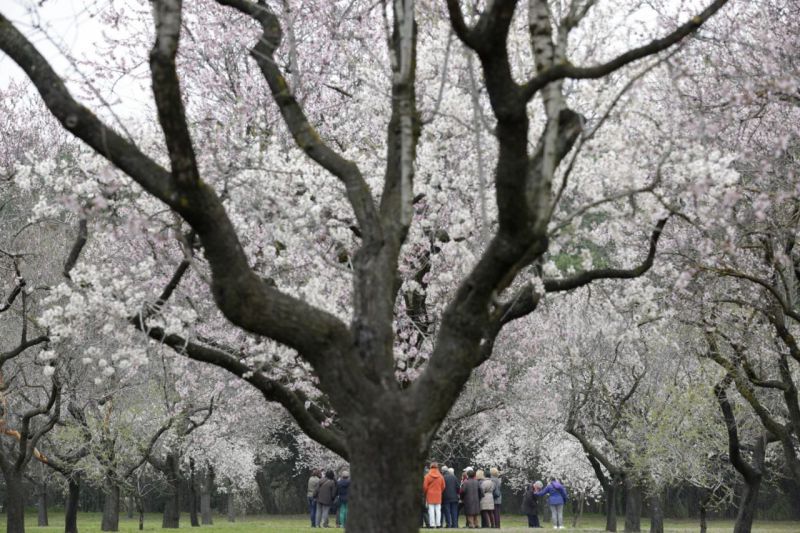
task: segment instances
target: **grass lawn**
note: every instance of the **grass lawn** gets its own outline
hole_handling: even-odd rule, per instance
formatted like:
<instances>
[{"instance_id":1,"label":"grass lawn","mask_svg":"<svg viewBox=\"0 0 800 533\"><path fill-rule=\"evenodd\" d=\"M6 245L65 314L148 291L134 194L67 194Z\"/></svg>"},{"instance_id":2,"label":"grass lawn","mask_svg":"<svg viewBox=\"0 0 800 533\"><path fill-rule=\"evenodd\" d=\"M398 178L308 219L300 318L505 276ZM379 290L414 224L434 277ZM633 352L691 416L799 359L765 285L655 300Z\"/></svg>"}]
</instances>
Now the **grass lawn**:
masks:
<instances>
[{"instance_id":1,"label":"grass lawn","mask_svg":"<svg viewBox=\"0 0 800 533\"><path fill-rule=\"evenodd\" d=\"M241 533L255 531L292 533L311 530L307 516L274 516L256 515L243 518L237 518L237 522L228 523L225 516L214 516L214 526L204 526L196 531L227 533ZM29 513L26 517L26 531L40 533L63 533L63 513L58 510L49 513L50 527L36 527L37 519L35 513ZM800 522L758 522L754 524L753 533L800 533ZM571 519L567 520L567 530L578 531L589 533L603 533L604 523L603 516L584 516L577 528L571 528ZM79 533L99 533L101 517L100 513L80 513L79 518ZM697 520L668 520L665 525L665 533L687 533L700 531ZM521 532L528 531L526 517L513 515L504 515L502 522L504 532ZM710 521L708 533L727 533L733 530L733 521ZM161 514L150 514L145 517L144 531L161 531ZM120 532L131 533L138 531L138 519L129 520L122 514L120 522ZM190 529L188 515L184 514L181 519L181 529ZM641 526L644 532L649 531L649 521L643 518ZM618 521L619 532L623 530L623 520ZM551 531L552 527L548 525L541 532ZM5 519L3 515L1 528L5 526Z\"/></svg>"}]
</instances>

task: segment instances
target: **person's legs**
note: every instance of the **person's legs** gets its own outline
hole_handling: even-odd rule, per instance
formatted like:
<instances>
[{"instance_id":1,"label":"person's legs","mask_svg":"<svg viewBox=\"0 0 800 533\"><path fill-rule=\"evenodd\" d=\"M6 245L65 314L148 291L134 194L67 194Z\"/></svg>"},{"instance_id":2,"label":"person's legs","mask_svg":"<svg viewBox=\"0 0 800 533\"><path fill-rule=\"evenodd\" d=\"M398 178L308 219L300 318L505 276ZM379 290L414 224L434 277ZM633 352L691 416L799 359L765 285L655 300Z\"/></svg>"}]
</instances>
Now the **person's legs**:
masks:
<instances>
[{"instance_id":1,"label":"person's legs","mask_svg":"<svg viewBox=\"0 0 800 533\"><path fill-rule=\"evenodd\" d=\"M557 506L555 505L551 505L549 506L550 510L552 523L554 528L558 528Z\"/></svg>"},{"instance_id":2,"label":"person's legs","mask_svg":"<svg viewBox=\"0 0 800 533\"><path fill-rule=\"evenodd\" d=\"M558 522L559 528L563 528L564 527L563 518L563 514L564 504L556 506L558 507L557 513L558 511Z\"/></svg>"},{"instance_id":3,"label":"person's legs","mask_svg":"<svg viewBox=\"0 0 800 533\"><path fill-rule=\"evenodd\" d=\"M322 505L321 514L319 521L318 527L322 527L329 528L329 521L330 505ZM320 511L318 508L318 514Z\"/></svg>"},{"instance_id":4,"label":"person's legs","mask_svg":"<svg viewBox=\"0 0 800 533\"><path fill-rule=\"evenodd\" d=\"M449 502L451 520L450 527L453 528L458 528L459 526L458 519L459 521L459 507L458 502Z\"/></svg>"},{"instance_id":5,"label":"person's legs","mask_svg":"<svg viewBox=\"0 0 800 533\"><path fill-rule=\"evenodd\" d=\"M348 506L347 502L341 502L339 508L338 519L338 523L343 527L345 527L347 518L348 510Z\"/></svg>"},{"instance_id":6,"label":"person's legs","mask_svg":"<svg viewBox=\"0 0 800 533\"><path fill-rule=\"evenodd\" d=\"M536 515L528 514L527 515L528 527L531 528L536 527L534 526L533 517Z\"/></svg>"},{"instance_id":7,"label":"person's legs","mask_svg":"<svg viewBox=\"0 0 800 533\"><path fill-rule=\"evenodd\" d=\"M499 528L500 528L500 518L501 504L495 504L494 513L494 526L492 527Z\"/></svg>"},{"instance_id":8,"label":"person's legs","mask_svg":"<svg viewBox=\"0 0 800 533\"><path fill-rule=\"evenodd\" d=\"M539 521L538 514L530 515L532 516L533 526L531 527L539 528L542 526L541 525Z\"/></svg>"},{"instance_id":9,"label":"person's legs","mask_svg":"<svg viewBox=\"0 0 800 533\"><path fill-rule=\"evenodd\" d=\"M308 497L309 512L311 524L311 528L316 526L315 518L316 514L316 500L312 497Z\"/></svg>"},{"instance_id":10,"label":"person's legs","mask_svg":"<svg viewBox=\"0 0 800 533\"><path fill-rule=\"evenodd\" d=\"M442 525L442 517L441 510L442 504L432 504L431 506L433 509L433 516L432 527L440 528Z\"/></svg>"},{"instance_id":11,"label":"person's legs","mask_svg":"<svg viewBox=\"0 0 800 533\"><path fill-rule=\"evenodd\" d=\"M316 505L315 516L315 521L316 527L322 527L321 521L322 515L322 511L323 505L317 501Z\"/></svg>"}]
</instances>

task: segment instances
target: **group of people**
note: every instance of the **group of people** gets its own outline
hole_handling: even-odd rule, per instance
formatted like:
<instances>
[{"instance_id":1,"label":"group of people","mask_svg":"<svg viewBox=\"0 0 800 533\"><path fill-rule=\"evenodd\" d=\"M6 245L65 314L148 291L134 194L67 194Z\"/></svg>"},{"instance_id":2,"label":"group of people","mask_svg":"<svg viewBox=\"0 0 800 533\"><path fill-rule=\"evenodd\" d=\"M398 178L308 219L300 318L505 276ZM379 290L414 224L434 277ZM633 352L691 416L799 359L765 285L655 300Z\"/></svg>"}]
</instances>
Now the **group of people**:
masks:
<instances>
[{"instance_id":1,"label":"group of people","mask_svg":"<svg viewBox=\"0 0 800 533\"><path fill-rule=\"evenodd\" d=\"M522 508L522 513L528 516L528 526L532 528L537 528L541 527L538 517L538 511L537 498L547 496L550 509L553 526L554 529L563 529L563 509L568 500L568 496L565 488L557 478L553 477L544 489L541 481L537 481L527 486L523 497Z\"/></svg>"},{"instance_id":2,"label":"group of people","mask_svg":"<svg viewBox=\"0 0 800 533\"><path fill-rule=\"evenodd\" d=\"M348 497L350 482L350 475L348 470L342 471L338 480L332 470L326 471L323 476L322 470L314 470L308 480L307 494L311 527L329 527L329 518L333 513L337 527L342 527L346 524L348 511Z\"/></svg>"},{"instance_id":3,"label":"group of people","mask_svg":"<svg viewBox=\"0 0 800 533\"><path fill-rule=\"evenodd\" d=\"M458 528L459 507L462 505L468 528L477 528L479 516L482 527L499 528L502 503L501 479L497 468L491 468L489 478L484 471L468 467L463 471L461 479L456 478L454 468L440 467L433 461L427 470L423 483L423 495L426 508L423 512L423 525L432 528Z\"/></svg>"},{"instance_id":4,"label":"group of people","mask_svg":"<svg viewBox=\"0 0 800 533\"><path fill-rule=\"evenodd\" d=\"M422 515L422 525L431 528L458 528L460 510L466 517L466 528L500 528L502 501L502 481L498 468L490 468L488 478L483 470L468 467L463 471L460 481L455 475L454 469L432 462L426 470L422 486L424 507ZM338 480L332 470L325 471L314 470L308 481L307 496L312 527L329 527L329 518L332 513L336 517L336 527L344 527L347 519L350 476L348 471L342 471ZM557 478L552 477L546 487L539 480L527 486L523 497L522 511L528 518L528 526L534 528L541 527L538 516L537 498L547 497L554 529L563 529L563 509L568 500L567 491Z\"/></svg>"}]
</instances>

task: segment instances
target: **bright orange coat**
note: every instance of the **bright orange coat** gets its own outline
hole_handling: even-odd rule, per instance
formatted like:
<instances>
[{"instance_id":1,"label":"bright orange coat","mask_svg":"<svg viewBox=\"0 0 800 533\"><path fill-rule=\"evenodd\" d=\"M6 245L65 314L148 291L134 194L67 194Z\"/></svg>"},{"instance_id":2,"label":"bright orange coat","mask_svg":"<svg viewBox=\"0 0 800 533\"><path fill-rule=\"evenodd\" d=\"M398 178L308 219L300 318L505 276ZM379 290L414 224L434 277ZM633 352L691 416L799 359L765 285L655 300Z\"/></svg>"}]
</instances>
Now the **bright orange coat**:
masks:
<instances>
[{"instance_id":1,"label":"bright orange coat","mask_svg":"<svg viewBox=\"0 0 800 533\"><path fill-rule=\"evenodd\" d=\"M445 480L437 468L431 468L424 478L423 490L427 504L441 504L443 491L445 490Z\"/></svg>"}]
</instances>

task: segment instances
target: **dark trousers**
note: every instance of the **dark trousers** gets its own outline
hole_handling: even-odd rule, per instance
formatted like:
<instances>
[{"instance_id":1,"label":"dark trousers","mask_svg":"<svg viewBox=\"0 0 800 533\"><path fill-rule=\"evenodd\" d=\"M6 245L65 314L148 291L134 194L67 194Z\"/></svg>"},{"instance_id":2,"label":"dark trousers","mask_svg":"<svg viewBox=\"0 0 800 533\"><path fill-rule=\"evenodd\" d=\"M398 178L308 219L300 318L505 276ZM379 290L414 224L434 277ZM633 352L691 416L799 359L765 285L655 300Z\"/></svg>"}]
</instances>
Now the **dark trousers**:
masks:
<instances>
[{"instance_id":1,"label":"dark trousers","mask_svg":"<svg viewBox=\"0 0 800 533\"><path fill-rule=\"evenodd\" d=\"M458 501L453 502L444 502L442 505L442 510L444 517L445 524L447 528L458 528Z\"/></svg>"},{"instance_id":2,"label":"dark trousers","mask_svg":"<svg viewBox=\"0 0 800 533\"><path fill-rule=\"evenodd\" d=\"M532 528L540 528L541 526L539 522L538 515L536 514L529 514L527 515L528 519L528 526Z\"/></svg>"},{"instance_id":3,"label":"dark trousers","mask_svg":"<svg viewBox=\"0 0 800 533\"><path fill-rule=\"evenodd\" d=\"M316 507L316 500L312 497L308 497L309 513L311 523L311 527L315 527L316 521L315 523Z\"/></svg>"},{"instance_id":4,"label":"dark trousers","mask_svg":"<svg viewBox=\"0 0 800 533\"><path fill-rule=\"evenodd\" d=\"M500 528L500 518L501 504L495 503L494 512L494 527L496 528Z\"/></svg>"}]
</instances>

